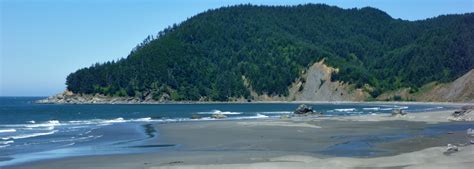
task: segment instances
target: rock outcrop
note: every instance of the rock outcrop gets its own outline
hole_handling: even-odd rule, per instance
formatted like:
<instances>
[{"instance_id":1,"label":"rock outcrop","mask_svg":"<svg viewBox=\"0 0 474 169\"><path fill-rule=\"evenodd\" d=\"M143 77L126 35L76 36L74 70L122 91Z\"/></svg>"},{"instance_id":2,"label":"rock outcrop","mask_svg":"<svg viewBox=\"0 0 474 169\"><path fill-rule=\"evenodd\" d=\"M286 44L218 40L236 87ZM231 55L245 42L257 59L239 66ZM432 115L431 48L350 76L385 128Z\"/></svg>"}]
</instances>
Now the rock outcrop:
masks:
<instances>
[{"instance_id":1,"label":"rock outcrop","mask_svg":"<svg viewBox=\"0 0 474 169\"><path fill-rule=\"evenodd\" d=\"M62 93L52 96L48 97L48 98L36 101L36 103L45 104L144 104L161 103L166 101L156 101L152 99L151 94L141 97L116 97L106 96L98 94L93 95L85 94L76 94L67 90Z\"/></svg>"},{"instance_id":2,"label":"rock outcrop","mask_svg":"<svg viewBox=\"0 0 474 169\"><path fill-rule=\"evenodd\" d=\"M313 111L312 107L307 106L304 104L299 105L298 107L294 112L294 114L302 114L313 113Z\"/></svg>"},{"instance_id":3,"label":"rock outcrop","mask_svg":"<svg viewBox=\"0 0 474 169\"><path fill-rule=\"evenodd\" d=\"M462 110L457 110L452 113L450 117L448 117L448 120L453 121L474 121L474 106L464 106L460 109Z\"/></svg>"},{"instance_id":4,"label":"rock outcrop","mask_svg":"<svg viewBox=\"0 0 474 169\"><path fill-rule=\"evenodd\" d=\"M304 104L300 104L302 105L299 105L297 109L292 113L295 115L321 115L322 113L314 111L313 108Z\"/></svg>"},{"instance_id":5,"label":"rock outcrop","mask_svg":"<svg viewBox=\"0 0 474 169\"><path fill-rule=\"evenodd\" d=\"M439 102L474 102L474 68L462 76L452 82L448 83L442 83L434 82L426 84L420 88L417 92L411 92L410 88L404 88L393 91L386 92L377 97L377 100L390 100L396 96L397 96L404 100L422 101Z\"/></svg>"}]
</instances>

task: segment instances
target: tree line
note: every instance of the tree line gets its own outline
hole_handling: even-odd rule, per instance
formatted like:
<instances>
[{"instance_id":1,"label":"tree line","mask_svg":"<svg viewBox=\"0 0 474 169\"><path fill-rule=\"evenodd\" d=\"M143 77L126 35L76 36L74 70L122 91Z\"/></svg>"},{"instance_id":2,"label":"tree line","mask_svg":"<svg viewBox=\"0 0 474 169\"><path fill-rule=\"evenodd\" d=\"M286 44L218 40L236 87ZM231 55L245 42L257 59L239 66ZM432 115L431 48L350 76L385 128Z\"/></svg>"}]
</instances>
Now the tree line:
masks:
<instances>
[{"instance_id":1,"label":"tree line","mask_svg":"<svg viewBox=\"0 0 474 169\"><path fill-rule=\"evenodd\" d=\"M134 48L127 57L116 61L95 64L72 73L66 78L67 89L76 93L92 94L96 93L113 96L152 97L157 100L166 94L173 100L213 100L224 101L234 98L242 98L251 99L249 87L259 94L279 95L284 96L288 95L288 86L300 77L302 72L315 62L324 58L329 65L340 70L331 79L353 84L358 88L369 85L371 94L374 98L383 92L409 86L414 90L431 81L449 82L474 68L474 14L446 15L419 21L410 21L394 19L384 12L374 8L346 9L318 4L309 4L293 6L271 6L239 5L210 10L194 16L179 24L175 24L161 31L157 35L149 36Z\"/></svg>"}]
</instances>

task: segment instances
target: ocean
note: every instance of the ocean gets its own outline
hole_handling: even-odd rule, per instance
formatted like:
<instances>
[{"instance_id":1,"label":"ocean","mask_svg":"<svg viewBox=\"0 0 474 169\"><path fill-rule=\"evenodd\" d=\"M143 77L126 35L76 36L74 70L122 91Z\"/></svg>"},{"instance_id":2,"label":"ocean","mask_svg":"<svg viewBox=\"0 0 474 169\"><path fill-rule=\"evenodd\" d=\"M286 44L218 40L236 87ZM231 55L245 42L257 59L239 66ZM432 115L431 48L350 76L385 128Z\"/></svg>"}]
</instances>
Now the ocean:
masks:
<instances>
[{"instance_id":1,"label":"ocean","mask_svg":"<svg viewBox=\"0 0 474 169\"><path fill-rule=\"evenodd\" d=\"M37 104L33 102L43 97L0 97L0 166L45 159L57 158L73 156L146 152L153 151L160 151L160 147L142 148L135 148L145 144L153 138L160 136L148 124L161 123L176 123L203 120L209 121L216 120L209 117L213 114L223 114L229 117L223 120L240 120L274 118L278 118L282 115L292 113L300 104L282 103L256 103L234 104L165 104L143 105L69 105ZM391 113L392 109L399 108L412 113L437 110L452 109L452 107L437 105L402 105L365 103L357 104L342 103L338 104L308 104L325 116L353 116L367 114ZM194 114L200 115L203 119L189 119Z\"/></svg>"}]
</instances>

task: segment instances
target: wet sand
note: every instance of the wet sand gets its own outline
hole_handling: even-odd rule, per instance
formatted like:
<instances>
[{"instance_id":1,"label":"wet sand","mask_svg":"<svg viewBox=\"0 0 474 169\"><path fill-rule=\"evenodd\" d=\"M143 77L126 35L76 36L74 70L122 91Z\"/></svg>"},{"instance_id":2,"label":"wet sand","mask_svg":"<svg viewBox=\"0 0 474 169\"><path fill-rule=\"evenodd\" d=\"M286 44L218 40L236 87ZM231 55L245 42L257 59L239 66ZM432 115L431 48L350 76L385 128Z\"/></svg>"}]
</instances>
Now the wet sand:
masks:
<instances>
[{"instance_id":1,"label":"wet sand","mask_svg":"<svg viewBox=\"0 0 474 169\"><path fill-rule=\"evenodd\" d=\"M403 117L390 117L386 115L375 115L340 117L309 117L295 118L283 120L279 119L244 120L234 121L208 121L158 124L154 124L158 136L155 142L142 147L151 146L155 147L164 145L160 152L137 154L93 156L65 158L34 162L4 168L21 169L105 168L124 169L140 169L147 168L154 169L177 168L323 168L469 168L474 165L474 146L467 145L466 128L474 128L474 122L448 122L450 111L438 112L413 113ZM444 154L445 146L449 144L462 145L459 152L448 155Z\"/></svg>"}]
</instances>

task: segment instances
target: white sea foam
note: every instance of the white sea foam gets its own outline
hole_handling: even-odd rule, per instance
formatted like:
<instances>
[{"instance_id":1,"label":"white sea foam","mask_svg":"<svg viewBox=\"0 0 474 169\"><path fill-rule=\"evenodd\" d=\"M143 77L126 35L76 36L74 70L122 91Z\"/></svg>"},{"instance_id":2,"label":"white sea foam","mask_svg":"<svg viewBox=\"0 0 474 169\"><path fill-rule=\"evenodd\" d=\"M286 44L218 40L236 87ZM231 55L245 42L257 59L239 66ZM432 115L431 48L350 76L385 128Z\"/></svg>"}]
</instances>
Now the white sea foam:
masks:
<instances>
[{"instance_id":1,"label":"white sea foam","mask_svg":"<svg viewBox=\"0 0 474 169\"><path fill-rule=\"evenodd\" d=\"M115 119L109 120L105 120L101 122L103 123L120 123L127 122L122 118L120 117Z\"/></svg>"},{"instance_id":2,"label":"white sea foam","mask_svg":"<svg viewBox=\"0 0 474 169\"><path fill-rule=\"evenodd\" d=\"M354 108L347 108L345 109L334 109L335 111L340 112L349 112L357 110Z\"/></svg>"},{"instance_id":3,"label":"white sea foam","mask_svg":"<svg viewBox=\"0 0 474 169\"><path fill-rule=\"evenodd\" d=\"M82 142L91 140L96 139L102 137L102 135L96 135L98 136L92 135L88 135L90 136L78 137L73 137L62 139L51 140L50 142L54 143L69 142L75 141L76 142Z\"/></svg>"},{"instance_id":4,"label":"white sea foam","mask_svg":"<svg viewBox=\"0 0 474 169\"><path fill-rule=\"evenodd\" d=\"M37 123L33 120L29 121L27 122L33 124Z\"/></svg>"},{"instance_id":5,"label":"white sea foam","mask_svg":"<svg viewBox=\"0 0 474 169\"><path fill-rule=\"evenodd\" d=\"M24 127L29 128L48 128L46 129L50 130L54 129L54 126L58 126L62 124L57 120L51 120L45 123L35 124L29 124L23 125Z\"/></svg>"},{"instance_id":6,"label":"white sea foam","mask_svg":"<svg viewBox=\"0 0 474 169\"><path fill-rule=\"evenodd\" d=\"M132 121L141 122L150 122L154 120L150 117L144 117L146 118L141 118L132 120Z\"/></svg>"},{"instance_id":7,"label":"white sea foam","mask_svg":"<svg viewBox=\"0 0 474 169\"><path fill-rule=\"evenodd\" d=\"M7 141L0 141L0 145L5 145L14 143L14 141L13 140L9 140Z\"/></svg>"},{"instance_id":8,"label":"white sea foam","mask_svg":"<svg viewBox=\"0 0 474 169\"><path fill-rule=\"evenodd\" d=\"M235 115L242 114L241 112L237 112L223 111L217 110L213 110L209 112L198 112L198 114L216 114L231 115Z\"/></svg>"},{"instance_id":9,"label":"white sea foam","mask_svg":"<svg viewBox=\"0 0 474 169\"><path fill-rule=\"evenodd\" d=\"M275 111L273 112L259 112L262 114L290 114L294 112L289 111Z\"/></svg>"},{"instance_id":10,"label":"white sea foam","mask_svg":"<svg viewBox=\"0 0 474 169\"><path fill-rule=\"evenodd\" d=\"M235 119L256 119L262 118L266 118L270 117L265 115L258 113L254 116L249 116L239 117Z\"/></svg>"},{"instance_id":11,"label":"white sea foam","mask_svg":"<svg viewBox=\"0 0 474 169\"><path fill-rule=\"evenodd\" d=\"M30 138L35 137L49 135L56 133L59 130L53 130L53 131L42 133L37 133L27 134L11 136L3 137L0 139L5 140L9 140L14 139L12 140L21 139Z\"/></svg>"},{"instance_id":12,"label":"white sea foam","mask_svg":"<svg viewBox=\"0 0 474 169\"><path fill-rule=\"evenodd\" d=\"M348 111L344 113L348 114L352 114L350 115L357 114L362 114L363 112L356 111L358 112L352 111Z\"/></svg>"},{"instance_id":13,"label":"white sea foam","mask_svg":"<svg viewBox=\"0 0 474 169\"><path fill-rule=\"evenodd\" d=\"M60 147L67 147L72 146L76 144L77 143L73 142L62 146Z\"/></svg>"},{"instance_id":14,"label":"white sea foam","mask_svg":"<svg viewBox=\"0 0 474 169\"><path fill-rule=\"evenodd\" d=\"M363 108L363 110L380 110L380 107L371 107L369 108Z\"/></svg>"},{"instance_id":15,"label":"white sea foam","mask_svg":"<svg viewBox=\"0 0 474 169\"><path fill-rule=\"evenodd\" d=\"M63 125L74 125L78 126L82 125L97 125L102 126L109 125L117 123L134 122L150 122L157 121L155 122L163 121L160 119L152 119L151 117L147 117L135 119L129 119L127 120L121 117L113 119L98 119L84 120L80 120L70 121L66 123L63 123Z\"/></svg>"},{"instance_id":16,"label":"white sea foam","mask_svg":"<svg viewBox=\"0 0 474 169\"><path fill-rule=\"evenodd\" d=\"M445 107L437 106L439 107L433 107L429 108L421 109L421 111L428 111L442 109Z\"/></svg>"},{"instance_id":17,"label":"white sea foam","mask_svg":"<svg viewBox=\"0 0 474 169\"><path fill-rule=\"evenodd\" d=\"M16 132L16 129L0 129L0 133L9 133Z\"/></svg>"},{"instance_id":18,"label":"white sea foam","mask_svg":"<svg viewBox=\"0 0 474 169\"><path fill-rule=\"evenodd\" d=\"M51 120L47 122L47 124L58 125L60 125L60 122L57 120Z\"/></svg>"},{"instance_id":19,"label":"white sea foam","mask_svg":"<svg viewBox=\"0 0 474 169\"><path fill-rule=\"evenodd\" d=\"M406 106L395 106L396 109L408 109L410 107Z\"/></svg>"}]
</instances>

